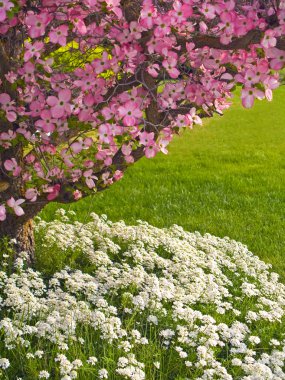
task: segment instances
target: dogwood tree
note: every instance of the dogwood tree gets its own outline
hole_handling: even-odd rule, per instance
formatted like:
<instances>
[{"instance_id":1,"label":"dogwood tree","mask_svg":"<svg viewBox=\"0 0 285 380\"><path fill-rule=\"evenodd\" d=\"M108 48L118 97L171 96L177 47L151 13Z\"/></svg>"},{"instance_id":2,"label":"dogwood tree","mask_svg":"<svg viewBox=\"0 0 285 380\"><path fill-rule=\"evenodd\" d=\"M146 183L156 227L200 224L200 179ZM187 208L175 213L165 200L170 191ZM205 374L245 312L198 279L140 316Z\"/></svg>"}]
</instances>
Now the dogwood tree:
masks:
<instances>
[{"instance_id":1,"label":"dogwood tree","mask_svg":"<svg viewBox=\"0 0 285 380\"><path fill-rule=\"evenodd\" d=\"M230 105L231 94L237 84L241 86L241 100L244 107L251 108L256 98L272 100L272 90L278 86L278 71L285 65L285 0L177 0L171 1L147 0L1 0L0 8L0 234L18 239L18 248L33 251L31 219L50 201L72 202L88 195L105 189L120 179L128 166L144 156L151 158L159 152L167 153L167 147L173 136L183 128L192 128L194 124L200 124L203 116L211 116L216 112L220 114Z\"/></svg>"}]
</instances>

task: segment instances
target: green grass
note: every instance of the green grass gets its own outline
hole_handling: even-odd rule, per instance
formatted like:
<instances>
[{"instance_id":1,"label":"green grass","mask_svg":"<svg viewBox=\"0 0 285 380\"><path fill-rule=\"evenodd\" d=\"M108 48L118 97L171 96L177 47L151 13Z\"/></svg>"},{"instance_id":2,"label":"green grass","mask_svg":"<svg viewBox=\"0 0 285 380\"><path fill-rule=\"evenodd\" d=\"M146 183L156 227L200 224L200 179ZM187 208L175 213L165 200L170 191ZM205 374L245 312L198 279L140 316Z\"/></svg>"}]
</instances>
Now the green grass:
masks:
<instances>
[{"instance_id":1,"label":"green grass","mask_svg":"<svg viewBox=\"0 0 285 380\"><path fill-rule=\"evenodd\" d=\"M256 103L252 110L243 110L237 98L233 107L222 117L218 116L205 122L203 127L196 126L194 130L184 133L183 137L177 137L171 145L169 154L165 156L161 154L151 160L143 159L127 171L124 178L109 189L102 193L65 207L77 212L79 220L87 220L90 212L105 213L113 221L123 219L128 223L133 223L138 219L143 219L156 226L163 227L178 224L190 231L208 232L222 237L227 236L245 243L256 254L266 261L272 263L274 269L285 280L285 142L285 86L275 92L274 102L270 103L265 101ZM54 203L46 207L41 215L45 220L51 220L58 205Z\"/></svg>"}]
</instances>

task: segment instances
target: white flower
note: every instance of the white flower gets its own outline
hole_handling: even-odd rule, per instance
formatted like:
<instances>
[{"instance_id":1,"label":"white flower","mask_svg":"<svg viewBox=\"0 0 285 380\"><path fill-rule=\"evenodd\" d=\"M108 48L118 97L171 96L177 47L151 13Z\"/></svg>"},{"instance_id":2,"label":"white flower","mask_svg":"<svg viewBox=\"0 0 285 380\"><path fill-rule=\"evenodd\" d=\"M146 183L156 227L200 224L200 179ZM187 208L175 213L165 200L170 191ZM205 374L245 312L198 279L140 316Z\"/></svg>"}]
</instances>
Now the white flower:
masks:
<instances>
[{"instance_id":1,"label":"white flower","mask_svg":"<svg viewBox=\"0 0 285 380\"><path fill-rule=\"evenodd\" d=\"M6 358L0 358L0 368L5 370L6 369L10 366L10 363L8 359Z\"/></svg>"},{"instance_id":2,"label":"white flower","mask_svg":"<svg viewBox=\"0 0 285 380\"><path fill-rule=\"evenodd\" d=\"M271 339L270 342L271 345L276 346L280 346L281 343L277 340L275 339Z\"/></svg>"},{"instance_id":3,"label":"white flower","mask_svg":"<svg viewBox=\"0 0 285 380\"><path fill-rule=\"evenodd\" d=\"M260 339L258 336L250 336L249 339L250 342L255 344L259 344L261 340Z\"/></svg>"},{"instance_id":4,"label":"white flower","mask_svg":"<svg viewBox=\"0 0 285 380\"><path fill-rule=\"evenodd\" d=\"M44 351L38 350L37 350L34 355L35 357L42 358L44 354Z\"/></svg>"},{"instance_id":5,"label":"white flower","mask_svg":"<svg viewBox=\"0 0 285 380\"><path fill-rule=\"evenodd\" d=\"M183 351L179 352L180 359L181 358L185 358L189 355L184 351Z\"/></svg>"},{"instance_id":6,"label":"white flower","mask_svg":"<svg viewBox=\"0 0 285 380\"><path fill-rule=\"evenodd\" d=\"M105 369L103 368L99 370L98 373L100 379L108 379L108 371Z\"/></svg>"},{"instance_id":7,"label":"white flower","mask_svg":"<svg viewBox=\"0 0 285 380\"><path fill-rule=\"evenodd\" d=\"M44 370L42 370L41 372L40 370L39 377L41 379L48 379L50 376L49 372Z\"/></svg>"},{"instance_id":8,"label":"white flower","mask_svg":"<svg viewBox=\"0 0 285 380\"><path fill-rule=\"evenodd\" d=\"M191 380L232 379L232 372L242 373L244 380L285 379L285 338L281 334L285 312L285 287L271 271L269 266L257 258L241 243L226 238L222 239L208 234L190 233L177 226L166 229L159 229L141 221L135 226L128 226L123 222L112 223L94 213L89 223L72 222L66 218L66 213L59 211L60 220L48 222L37 219L36 230L45 255L52 249L62 253L79 252L90 265L90 274L67 267L54 274L47 283L44 275L31 269L25 269L25 254L18 263L19 270L11 274L4 270L0 271L0 304L8 317L0 317L0 328L4 355L9 349L9 357L20 355L19 363L29 360L29 365L43 357L49 361L51 345L57 353L55 364L60 380L71 380L85 375L76 373L83 363L74 355L83 350L88 355L92 355L95 346L97 356L113 362L119 357L112 374L110 367L99 369L97 378L123 378L127 380L144 380L146 376L145 366L149 371L149 363L139 362L136 358L143 351L153 355L153 371L160 366L159 358L163 357L160 371L168 366L173 350L177 351L174 377L185 377L189 370L185 367L193 367ZM90 365L98 365L97 357L91 356L85 361ZM34 351L39 347L47 347L46 351ZM228 353L225 358L224 351L227 346ZM113 349L105 351L105 346ZM15 360L11 365L19 365Z\"/></svg>"},{"instance_id":9,"label":"white flower","mask_svg":"<svg viewBox=\"0 0 285 380\"><path fill-rule=\"evenodd\" d=\"M236 358L233 358L231 362L233 366L241 366L242 365L242 361L240 359Z\"/></svg>"},{"instance_id":10,"label":"white flower","mask_svg":"<svg viewBox=\"0 0 285 380\"><path fill-rule=\"evenodd\" d=\"M160 368L160 363L161 362L157 361L152 364L158 369Z\"/></svg>"},{"instance_id":11,"label":"white flower","mask_svg":"<svg viewBox=\"0 0 285 380\"><path fill-rule=\"evenodd\" d=\"M154 325L158 325L158 319L157 317L153 315L149 315L147 319L147 321L154 324Z\"/></svg>"},{"instance_id":12,"label":"white flower","mask_svg":"<svg viewBox=\"0 0 285 380\"><path fill-rule=\"evenodd\" d=\"M98 359L96 357L92 356L87 360L88 365L89 364L95 366L98 361Z\"/></svg>"},{"instance_id":13,"label":"white flower","mask_svg":"<svg viewBox=\"0 0 285 380\"><path fill-rule=\"evenodd\" d=\"M79 343L83 345L85 341L82 337L79 337L78 340Z\"/></svg>"}]
</instances>

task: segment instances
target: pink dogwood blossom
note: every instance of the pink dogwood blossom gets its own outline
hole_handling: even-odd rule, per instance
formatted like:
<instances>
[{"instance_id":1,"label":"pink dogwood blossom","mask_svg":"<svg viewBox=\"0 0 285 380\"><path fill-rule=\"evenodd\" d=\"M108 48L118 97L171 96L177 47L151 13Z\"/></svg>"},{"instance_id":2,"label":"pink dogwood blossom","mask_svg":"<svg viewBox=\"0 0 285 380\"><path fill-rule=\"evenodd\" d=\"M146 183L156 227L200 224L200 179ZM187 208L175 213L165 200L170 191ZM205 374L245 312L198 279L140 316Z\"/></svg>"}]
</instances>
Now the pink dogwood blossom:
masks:
<instances>
[{"instance_id":1,"label":"pink dogwood blossom","mask_svg":"<svg viewBox=\"0 0 285 380\"><path fill-rule=\"evenodd\" d=\"M88 187L89 188L91 189L95 187L95 184L94 179L96 180L99 178L93 175L91 174L93 174L93 170L91 169L86 171L83 174L83 175L85 178L86 183Z\"/></svg>"},{"instance_id":2,"label":"pink dogwood blossom","mask_svg":"<svg viewBox=\"0 0 285 380\"><path fill-rule=\"evenodd\" d=\"M20 175L22 169L21 168L18 164L15 158L11 158L13 159L6 160L4 163L4 166L7 171L11 171L13 176L19 176L19 173Z\"/></svg>"},{"instance_id":3,"label":"pink dogwood blossom","mask_svg":"<svg viewBox=\"0 0 285 380\"><path fill-rule=\"evenodd\" d=\"M0 221L4 221L6 218L6 209L4 205L0 205Z\"/></svg>"},{"instance_id":4,"label":"pink dogwood blossom","mask_svg":"<svg viewBox=\"0 0 285 380\"><path fill-rule=\"evenodd\" d=\"M12 208L14 212L17 216L21 216L24 215L24 211L22 207L19 206L25 202L25 199L20 199L16 200L12 197L7 201L7 205Z\"/></svg>"},{"instance_id":5,"label":"pink dogwood blossom","mask_svg":"<svg viewBox=\"0 0 285 380\"><path fill-rule=\"evenodd\" d=\"M49 34L50 41L53 43L57 43L62 46L64 46L66 45L66 41L68 34L68 26L66 25L62 25L52 30L51 30Z\"/></svg>"},{"instance_id":6,"label":"pink dogwood blossom","mask_svg":"<svg viewBox=\"0 0 285 380\"><path fill-rule=\"evenodd\" d=\"M123 118L123 124L127 126L131 126L136 125L137 121L138 123L138 118L142 118L142 113L140 109L139 110L138 105L137 103L132 101L128 101L128 102L118 108L119 115Z\"/></svg>"},{"instance_id":7,"label":"pink dogwood blossom","mask_svg":"<svg viewBox=\"0 0 285 380\"><path fill-rule=\"evenodd\" d=\"M0 22L2 22L6 19L7 15L7 11L11 10L14 6L14 4L8 0L2 0L0 3Z\"/></svg>"},{"instance_id":8,"label":"pink dogwood blossom","mask_svg":"<svg viewBox=\"0 0 285 380\"><path fill-rule=\"evenodd\" d=\"M53 96L49 96L47 99L47 103L51 108L51 113L52 117L56 118L60 118L63 117L66 113L70 113L70 104L69 102L71 98L71 91L68 89L59 90L58 97Z\"/></svg>"},{"instance_id":9,"label":"pink dogwood blossom","mask_svg":"<svg viewBox=\"0 0 285 380\"><path fill-rule=\"evenodd\" d=\"M51 201L57 198L60 192L61 187L60 184L56 184L56 185L48 187L46 191L47 192L49 193L47 197L47 200Z\"/></svg>"}]
</instances>

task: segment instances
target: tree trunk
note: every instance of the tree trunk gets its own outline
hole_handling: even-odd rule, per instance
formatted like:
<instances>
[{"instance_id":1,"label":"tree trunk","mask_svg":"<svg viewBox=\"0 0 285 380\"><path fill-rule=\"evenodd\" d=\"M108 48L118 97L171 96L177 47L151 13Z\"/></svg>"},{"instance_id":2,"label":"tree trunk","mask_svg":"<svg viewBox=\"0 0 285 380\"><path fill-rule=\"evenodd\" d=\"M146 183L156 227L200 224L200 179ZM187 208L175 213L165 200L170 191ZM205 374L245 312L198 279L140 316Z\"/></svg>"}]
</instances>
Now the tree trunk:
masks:
<instances>
[{"instance_id":1,"label":"tree trunk","mask_svg":"<svg viewBox=\"0 0 285 380\"><path fill-rule=\"evenodd\" d=\"M15 249L15 258L19 257L19 253L23 251L27 252L28 256L27 263L30 267L34 264L35 258L35 245L34 234L33 221L32 219L22 220L18 217L14 215L8 215L6 220L0 223L0 238L7 237L11 239L15 239L14 247Z\"/></svg>"},{"instance_id":2,"label":"tree trunk","mask_svg":"<svg viewBox=\"0 0 285 380\"><path fill-rule=\"evenodd\" d=\"M28 256L27 261L28 266L32 266L35 261L35 245L34 234L33 219L44 207L48 203L45 199L44 201L31 203L25 208L25 214L20 217L13 214L7 214L6 220L0 223L0 239L6 237L13 239L16 241L14 245L15 253L15 258L19 257L19 253L23 251L27 252Z\"/></svg>"}]
</instances>

